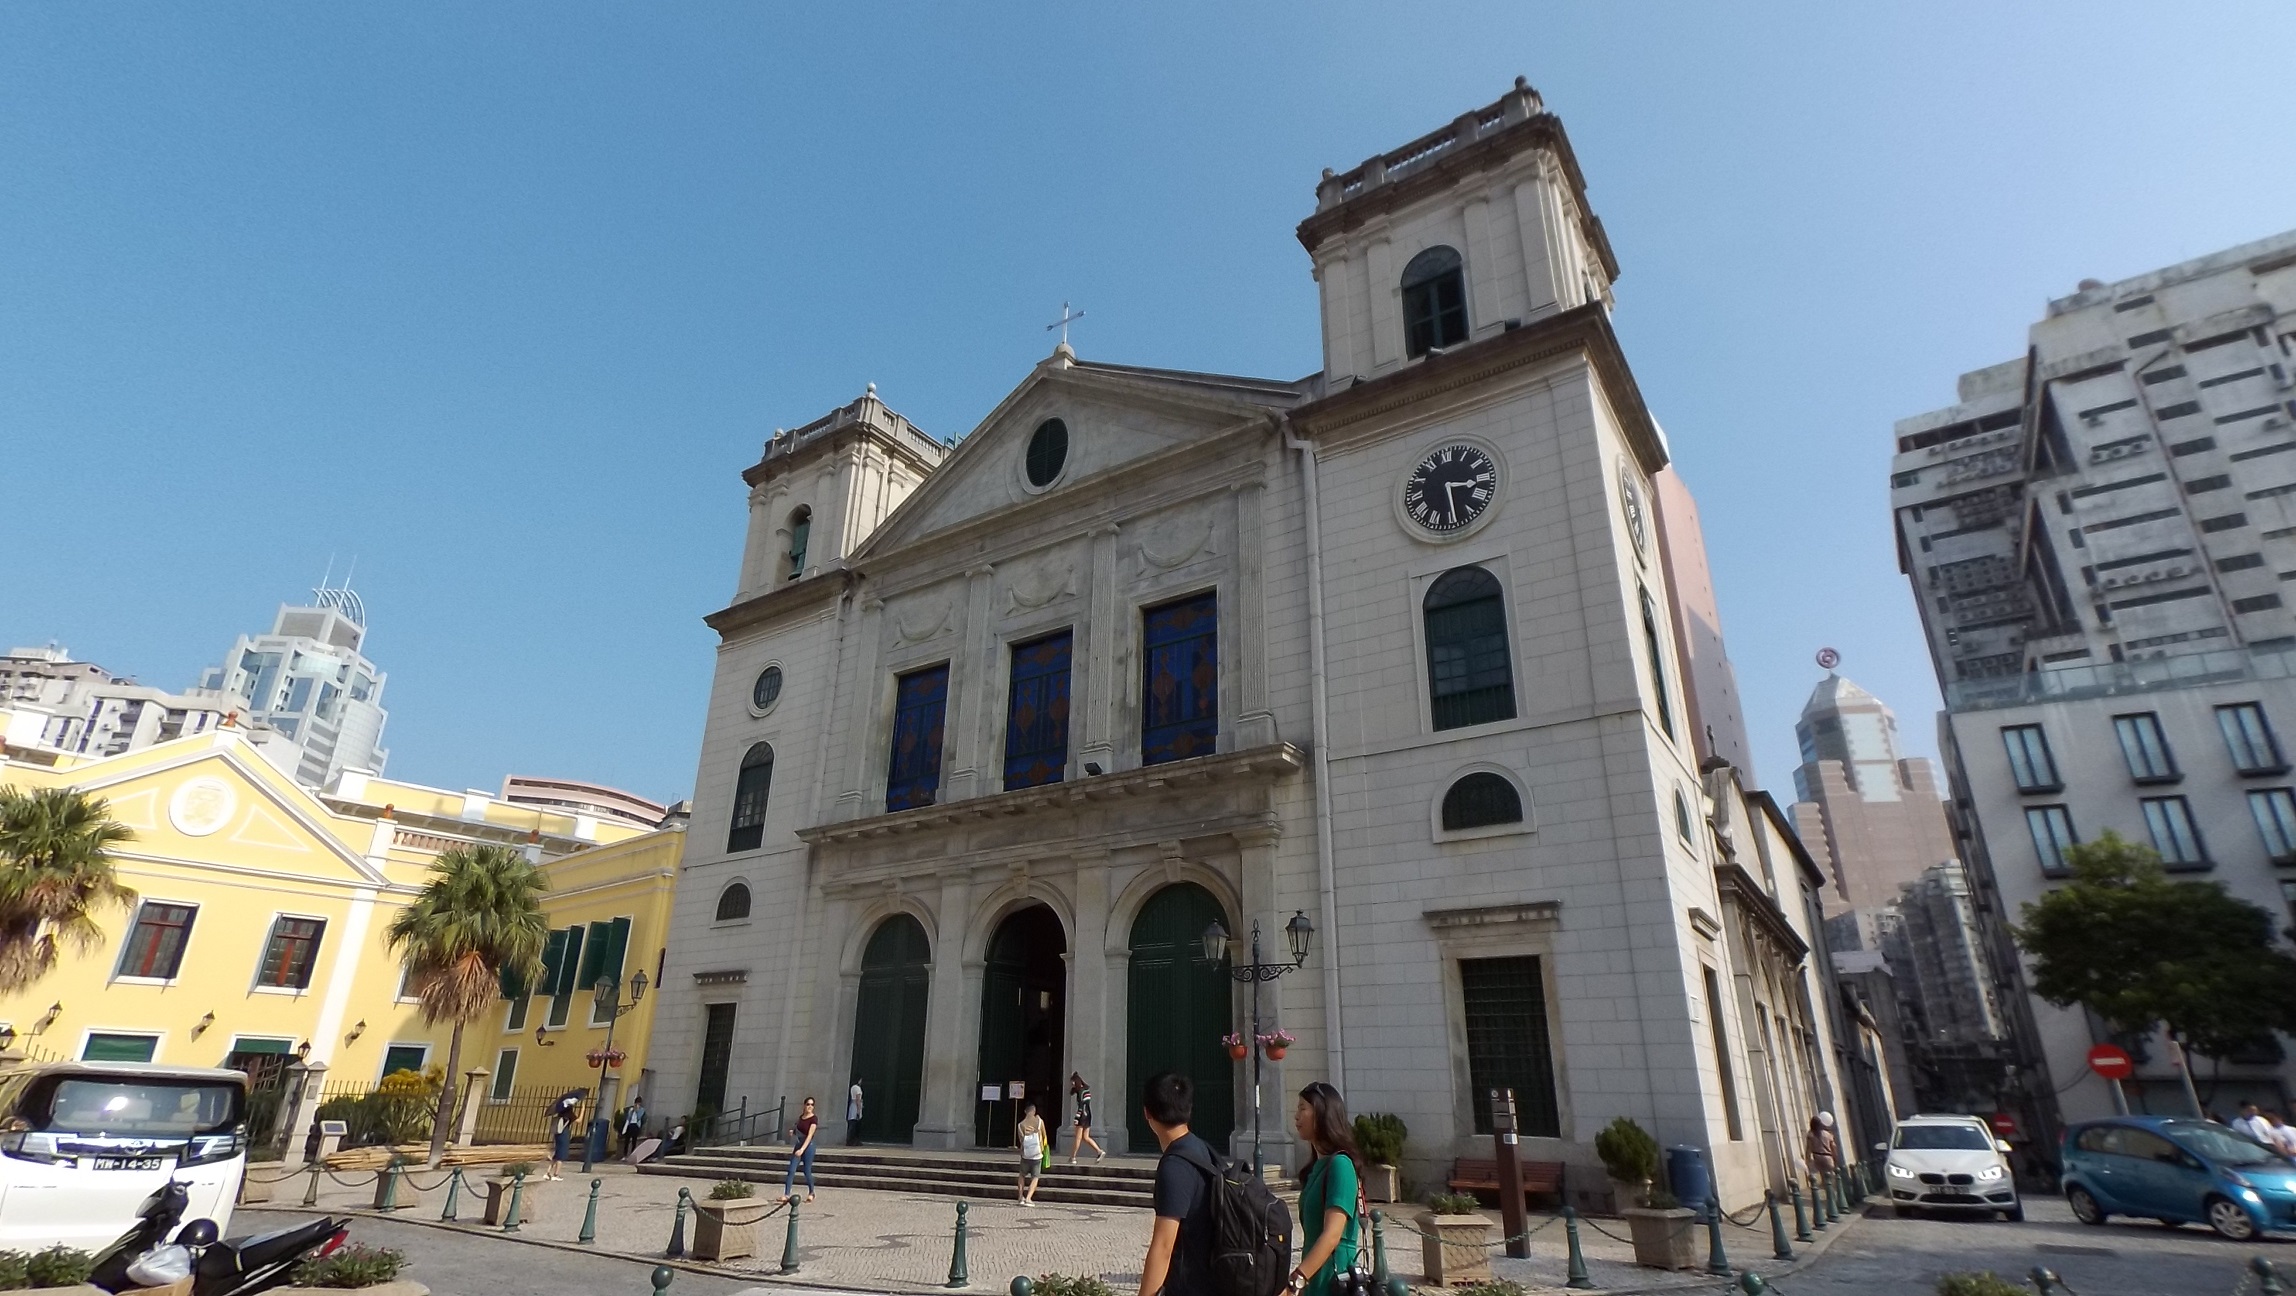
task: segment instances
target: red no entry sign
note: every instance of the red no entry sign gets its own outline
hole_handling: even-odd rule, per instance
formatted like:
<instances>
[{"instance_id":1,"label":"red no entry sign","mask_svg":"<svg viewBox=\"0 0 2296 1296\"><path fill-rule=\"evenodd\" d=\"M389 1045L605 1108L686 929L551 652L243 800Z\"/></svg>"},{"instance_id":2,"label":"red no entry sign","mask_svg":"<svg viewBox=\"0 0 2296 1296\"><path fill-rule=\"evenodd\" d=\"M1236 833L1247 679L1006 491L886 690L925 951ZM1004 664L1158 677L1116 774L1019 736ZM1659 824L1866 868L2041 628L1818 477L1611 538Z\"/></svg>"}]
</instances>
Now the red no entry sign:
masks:
<instances>
[{"instance_id":1,"label":"red no entry sign","mask_svg":"<svg viewBox=\"0 0 2296 1296\"><path fill-rule=\"evenodd\" d=\"M2004 1111L1997 1111L1990 1116L1990 1124L1998 1136L2005 1139L2013 1137L2018 1133L2014 1116Z\"/></svg>"},{"instance_id":2,"label":"red no entry sign","mask_svg":"<svg viewBox=\"0 0 2296 1296\"><path fill-rule=\"evenodd\" d=\"M2087 1054L2087 1062L2090 1068L2101 1077L2111 1080L2125 1079L2133 1075L2134 1065L2130 1054L2119 1046L2108 1043L2101 1043L2093 1047Z\"/></svg>"}]
</instances>

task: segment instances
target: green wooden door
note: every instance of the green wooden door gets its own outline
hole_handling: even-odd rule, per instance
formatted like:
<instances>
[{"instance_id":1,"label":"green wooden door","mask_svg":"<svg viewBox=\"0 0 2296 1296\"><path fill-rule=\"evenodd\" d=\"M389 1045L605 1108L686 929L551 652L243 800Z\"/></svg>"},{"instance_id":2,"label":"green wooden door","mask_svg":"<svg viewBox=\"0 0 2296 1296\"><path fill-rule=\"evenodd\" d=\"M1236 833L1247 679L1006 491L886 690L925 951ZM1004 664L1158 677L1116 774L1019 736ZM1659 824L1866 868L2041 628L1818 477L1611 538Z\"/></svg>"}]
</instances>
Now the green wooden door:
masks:
<instances>
[{"instance_id":1,"label":"green wooden door","mask_svg":"<svg viewBox=\"0 0 2296 1296\"><path fill-rule=\"evenodd\" d=\"M1065 937L1058 918L1049 907L1039 904L1015 912L1000 923L990 942L983 977L981 1028L978 1057L978 1084L998 1086L1000 1096L1016 1081L1023 1084L1027 1100L1035 1101L1048 1126L1057 1127L1065 1051ZM1013 1146L1018 1104L1002 1096L997 1102L976 1101L976 1146L998 1148Z\"/></svg>"},{"instance_id":2,"label":"green wooden door","mask_svg":"<svg viewBox=\"0 0 2296 1296\"><path fill-rule=\"evenodd\" d=\"M884 921L873 934L864 953L855 1022L851 1077L863 1086L864 1110L859 1133L866 1142L911 1143L920 1108L931 953L926 934L916 918L902 913Z\"/></svg>"},{"instance_id":3,"label":"green wooden door","mask_svg":"<svg viewBox=\"0 0 2296 1296\"><path fill-rule=\"evenodd\" d=\"M1219 1038L1234 1029L1231 983L1222 970L1202 957L1201 935L1215 920L1230 926L1217 900L1200 886L1183 883L1166 887L1151 896L1132 925L1128 985L1128 1040L1124 1119L1131 1132L1132 1151L1154 1153L1158 1146L1139 1114L1146 1079L1167 1069L1190 1075L1195 1088L1193 1131L1223 1151L1234 1129L1234 1066Z\"/></svg>"}]
</instances>

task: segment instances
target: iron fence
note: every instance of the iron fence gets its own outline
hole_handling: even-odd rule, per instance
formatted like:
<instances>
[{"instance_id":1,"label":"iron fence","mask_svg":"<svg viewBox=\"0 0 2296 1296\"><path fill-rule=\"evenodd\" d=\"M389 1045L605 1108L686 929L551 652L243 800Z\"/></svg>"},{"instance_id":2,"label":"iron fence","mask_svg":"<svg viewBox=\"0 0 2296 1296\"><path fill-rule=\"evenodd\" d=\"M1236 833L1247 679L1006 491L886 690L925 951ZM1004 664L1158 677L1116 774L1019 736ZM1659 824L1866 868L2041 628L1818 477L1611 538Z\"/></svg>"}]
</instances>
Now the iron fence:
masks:
<instances>
[{"instance_id":1,"label":"iron fence","mask_svg":"<svg viewBox=\"0 0 2296 1296\"><path fill-rule=\"evenodd\" d=\"M558 1101L568 1090L561 1087L522 1087L513 1089L507 1097L496 1099L491 1092L481 1099L474 1129L473 1142L483 1144L544 1144L551 1141L553 1111ZM589 1118L586 1104L578 1122L578 1131Z\"/></svg>"}]
</instances>

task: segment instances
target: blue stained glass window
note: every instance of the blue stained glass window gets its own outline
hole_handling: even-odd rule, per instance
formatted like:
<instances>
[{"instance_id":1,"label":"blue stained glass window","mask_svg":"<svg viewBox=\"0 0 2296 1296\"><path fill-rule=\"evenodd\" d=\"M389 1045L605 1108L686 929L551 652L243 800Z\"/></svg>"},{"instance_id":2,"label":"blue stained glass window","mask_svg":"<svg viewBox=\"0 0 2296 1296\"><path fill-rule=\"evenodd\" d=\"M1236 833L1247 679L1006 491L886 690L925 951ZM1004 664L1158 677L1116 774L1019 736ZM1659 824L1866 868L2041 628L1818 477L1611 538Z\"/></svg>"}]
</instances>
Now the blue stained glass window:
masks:
<instances>
[{"instance_id":1,"label":"blue stained glass window","mask_svg":"<svg viewBox=\"0 0 2296 1296\"><path fill-rule=\"evenodd\" d=\"M1211 754L1216 750L1218 725L1217 676L1217 601L1215 592L1206 593L1144 611L1145 656L1143 698L1143 764L1154 764Z\"/></svg>"},{"instance_id":2,"label":"blue stained glass window","mask_svg":"<svg viewBox=\"0 0 2296 1296\"><path fill-rule=\"evenodd\" d=\"M1005 755L1004 785L1007 790L1062 782L1067 752L1073 632L1065 631L1013 647Z\"/></svg>"},{"instance_id":3,"label":"blue stained glass window","mask_svg":"<svg viewBox=\"0 0 2296 1296\"><path fill-rule=\"evenodd\" d=\"M887 811L894 811L935 804L939 784L949 667L945 664L899 676L897 683L897 698L887 790Z\"/></svg>"}]
</instances>

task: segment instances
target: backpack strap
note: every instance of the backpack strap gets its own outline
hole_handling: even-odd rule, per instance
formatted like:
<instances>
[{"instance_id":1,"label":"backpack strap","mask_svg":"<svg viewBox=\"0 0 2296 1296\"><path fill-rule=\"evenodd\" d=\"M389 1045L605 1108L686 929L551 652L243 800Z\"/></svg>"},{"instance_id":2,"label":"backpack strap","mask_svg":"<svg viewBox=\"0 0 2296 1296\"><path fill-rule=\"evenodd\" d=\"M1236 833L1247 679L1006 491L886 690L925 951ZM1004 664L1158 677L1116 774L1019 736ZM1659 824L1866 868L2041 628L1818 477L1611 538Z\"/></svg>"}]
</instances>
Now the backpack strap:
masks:
<instances>
[{"instance_id":1,"label":"backpack strap","mask_svg":"<svg viewBox=\"0 0 2296 1296\"><path fill-rule=\"evenodd\" d=\"M1191 1150L1183 1149L1172 1153L1184 1162L1204 1171L1216 1182L1224 1182L1224 1174L1216 1163L1207 1158L1200 1158L1191 1154Z\"/></svg>"}]
</instances>

